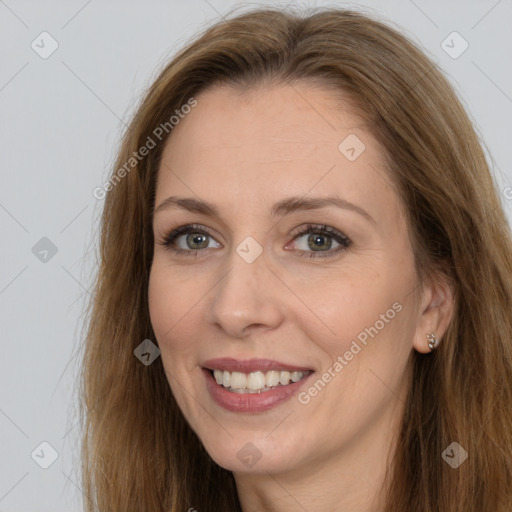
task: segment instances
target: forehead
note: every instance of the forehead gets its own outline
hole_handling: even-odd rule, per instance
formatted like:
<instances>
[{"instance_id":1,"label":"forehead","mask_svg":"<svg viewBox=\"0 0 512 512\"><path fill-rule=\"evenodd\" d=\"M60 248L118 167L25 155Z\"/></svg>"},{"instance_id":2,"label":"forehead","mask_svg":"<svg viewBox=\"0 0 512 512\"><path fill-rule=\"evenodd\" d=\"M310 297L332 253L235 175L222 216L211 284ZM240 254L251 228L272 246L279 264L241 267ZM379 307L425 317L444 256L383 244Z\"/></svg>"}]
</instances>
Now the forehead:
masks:
<instances>
[{"instance_id":1,"label":"forehead","mask_svg":"<svg viewBox=\"0 0 512 512\"><path fill-rule=\"evenodd\" d=\"M157 201L172 192L185 192L203 196L225 198L229 193L249 205L254 197L277 197L281 194L303 195L314 189L315 193L342 193L358 201L364 196L379 196L390 183L385 169L383 151L353 106L333 91L305 84L280 84L268 88L257 87L243 93L229 86L214 86L197 96L197 105L173 130L165 146L158 178Z\"/></svg>"}]
</instances>

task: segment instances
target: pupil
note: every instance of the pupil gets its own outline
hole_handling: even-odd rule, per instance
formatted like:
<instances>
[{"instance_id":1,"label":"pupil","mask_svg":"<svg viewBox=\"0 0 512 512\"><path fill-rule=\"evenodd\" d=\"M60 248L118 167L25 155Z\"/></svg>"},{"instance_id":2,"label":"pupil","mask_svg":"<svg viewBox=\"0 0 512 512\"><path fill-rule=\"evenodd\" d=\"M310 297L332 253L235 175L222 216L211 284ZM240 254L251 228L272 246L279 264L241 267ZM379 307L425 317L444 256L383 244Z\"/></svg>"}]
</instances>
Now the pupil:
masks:
<instances>
[{"instance_id":1,"label":"pupil","mask_svg":"<svg viewBox=\"0 0 512 512\"><path fill-rule=\"evenodd\" d=\"M317 234L309 237L308 242L309 247L314 250L321 248L329 249L331 247L332 243L332 242L329 238L324 235ZM330 240L326 243L326 239Z\"/></svg>"}]
</instances>

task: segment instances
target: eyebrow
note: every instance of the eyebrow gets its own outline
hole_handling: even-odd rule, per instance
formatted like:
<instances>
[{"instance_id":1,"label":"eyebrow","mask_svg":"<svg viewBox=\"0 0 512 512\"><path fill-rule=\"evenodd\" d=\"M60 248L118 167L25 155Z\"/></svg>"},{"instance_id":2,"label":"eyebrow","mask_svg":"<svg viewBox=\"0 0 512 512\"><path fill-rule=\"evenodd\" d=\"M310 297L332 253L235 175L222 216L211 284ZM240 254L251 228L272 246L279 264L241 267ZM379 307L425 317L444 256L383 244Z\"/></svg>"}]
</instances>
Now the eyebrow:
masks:
<instances>
[{"instance_id":1,"label":"eyebrow","mask_svg":"<svg viewBox=\"0 0 512 512\"><path fill-rule=\"evenodd\" d=\"M281 217L293 212L303 210L314 210L324 208L330 206L334 206L357 213L372 223L376 223L374 219L370 214L360 207L352 203L337 196L328 196L326 197L315 197L311 198L299 197L292 197L286 198L278 202L272 207L271 214L274 217ZM215 205L209 202L192 198L183 198L174 196L170 196L159 204L154 213L176 206L192 212L219 218L221 217L219 211Z\"/></svg>"}]
</instances>

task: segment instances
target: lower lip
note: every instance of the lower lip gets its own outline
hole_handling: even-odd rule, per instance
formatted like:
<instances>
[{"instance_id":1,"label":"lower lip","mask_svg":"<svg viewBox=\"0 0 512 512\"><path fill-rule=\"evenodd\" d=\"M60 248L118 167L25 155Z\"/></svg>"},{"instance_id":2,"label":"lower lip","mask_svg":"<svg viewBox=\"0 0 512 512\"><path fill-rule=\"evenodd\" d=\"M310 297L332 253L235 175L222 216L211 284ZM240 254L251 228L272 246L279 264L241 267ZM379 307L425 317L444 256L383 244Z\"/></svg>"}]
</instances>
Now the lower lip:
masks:
<instances>
[{"instance_id":1,"label":"lower lip","mask_svg":"<svg viewBox=\"0 0 512 512\"><path fill-rule=\"evenodd\" d=\"M311 373L297 382L283 386L279 386L271 390L259 393L238 393L229 391L225 388L217 383L209 370L203 369L208 390L213 400L222 407L232 412L252 412L257 413L266 411L284 402L293 396L313 373Z\"/></svg>"}]
</instances>

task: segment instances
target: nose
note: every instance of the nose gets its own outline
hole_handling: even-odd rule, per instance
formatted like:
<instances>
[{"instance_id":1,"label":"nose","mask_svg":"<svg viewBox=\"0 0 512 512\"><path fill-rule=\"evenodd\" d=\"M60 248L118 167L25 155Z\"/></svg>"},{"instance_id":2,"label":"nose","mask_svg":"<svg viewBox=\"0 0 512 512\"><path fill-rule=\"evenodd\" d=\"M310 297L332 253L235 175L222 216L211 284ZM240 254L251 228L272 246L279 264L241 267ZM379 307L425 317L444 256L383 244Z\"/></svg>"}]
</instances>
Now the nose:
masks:
<instances>
[{"instance_id":1,"label":"nose","mask_svg":"<svg viewBox=\"0 0 512 512\"><path fill-rule=\"evenodd\" d=\"M234 250L228 262L228 270L215 288L213 298L208 308L206 319L208 323L222 329L224 333L233 338L244 338L257 330L275 329L283 322L285 302L281 296L283 286L273 272L268 268L264 251L257 259L250 264L237 254Z\"/></svg>"}]
</instances>

